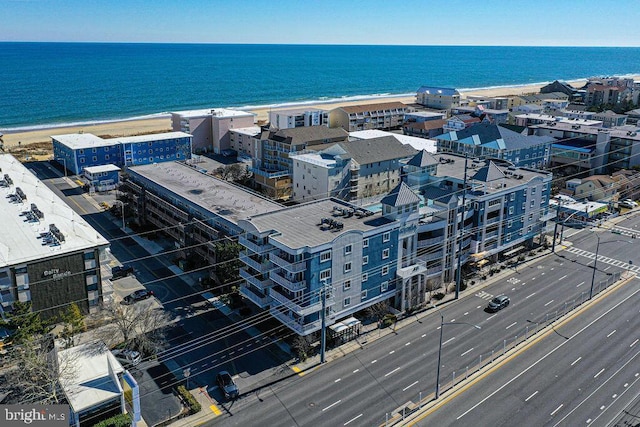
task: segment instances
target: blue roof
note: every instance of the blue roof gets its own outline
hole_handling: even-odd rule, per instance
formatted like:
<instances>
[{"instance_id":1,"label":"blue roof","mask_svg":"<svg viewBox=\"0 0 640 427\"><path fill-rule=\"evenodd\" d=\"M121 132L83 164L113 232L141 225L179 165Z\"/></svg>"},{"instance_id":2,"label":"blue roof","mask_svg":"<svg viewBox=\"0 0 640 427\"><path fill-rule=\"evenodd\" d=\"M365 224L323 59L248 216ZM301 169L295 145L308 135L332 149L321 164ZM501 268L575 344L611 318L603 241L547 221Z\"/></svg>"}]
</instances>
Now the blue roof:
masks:
<instances>
[{"instance_id":1,"label":"blue roof","mask_svg":"<svg viewBox=\"0 0 640 427\"><path fill-rule=\"evenodd\" d=\"M450 96L459 95L459 92L454 88L448 88L429 86L423 86L418 89L417 93L423 93L436 94L446 96Z\"/></svg>"},{"instance_id":2,"label":"blue roof","mask_svg":"<svg viewBox=\"0 0 640 427\"><path fill-rule=\"evenodd\" d=\"M569 151L573 151L585 153L589 153L593 151L595 148L587 149L588 148L576 147L567 145L559 144L552 144L552 148L557 148Z\"/></svg>"}]
</instances>

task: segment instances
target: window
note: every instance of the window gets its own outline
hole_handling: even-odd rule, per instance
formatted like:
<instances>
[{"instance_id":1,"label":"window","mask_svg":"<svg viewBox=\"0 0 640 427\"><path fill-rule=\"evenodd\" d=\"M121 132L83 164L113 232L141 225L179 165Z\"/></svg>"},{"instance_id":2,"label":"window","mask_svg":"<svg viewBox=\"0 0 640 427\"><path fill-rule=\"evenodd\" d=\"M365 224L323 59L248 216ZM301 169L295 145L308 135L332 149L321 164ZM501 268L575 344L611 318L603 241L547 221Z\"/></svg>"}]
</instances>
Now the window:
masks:
<instances>
[{"instance_id":1,"label":"window","mask_svg":"<svg viewBox=\"0 0 640 427\"><path fill-rule=\"evenodd\" d=\"M368 280L368 275L367 273L363 273L362 276L362 280L360 281L365 282Z\"/></svg>"},{"instance_id":2,"label":"window","mask_svg":"<svg viewBox=\"0 0 640 427\"><path fill-rule=\"evenodd\" d=\"M352 250L352 246L351 244L346 246L345 245L345 249L344 251L345 255L351 254Z\"/></svg>"},{"instance_id":3,"label":"window","mask_svg":"<svg viewBox=\"0 0 640 427\"><path fill-rule=\"evenodd\" d=\"M351 303L351 299L352 298L348 297L344 299L343 305L344 307L348 307Z\"/></svg>"},{"instance_id":4,"label":"window","mask_svg":"<svg viewBox=\"0 0 640 427\"><path fill-rule=\"evenodd\" d=\"M510 198L511 201L514 201L515 199L515 193L511 193Z\"/></svg>"},{"instance_id":5,"label":"window","mask_svg":"<svg viewBox=\"0 0 640 427\"><path fill-rule=\"evenodd\" d=\"M92 159L93 162L97 162L97 156L93 156Z\"/></svg>"},{"instance_id":6,"label":"window","mask_svg":"<svg viewBox=\"0 0 640 427\"><path fill-rule=\"evenodd\" d=\"M390 239L390 232L385 232L383 235L383 242L388 242Z\"/></svg>"},{"instance_id":7,"label":"window","mask_svg":"<svg viewBox=\"0 0 640 427\"><path fill-rule=\"evenodd\" d=\"M383 276L388 274L389 267L387 266L383 266L381 271L381 275L383 275Z\"/></svg>"},{"instance_id":8,"label":"window","mask_svg":"<svg viewBox=\"0 0 640 427\"><path fill-rule=\"evenodd\" d=\"M320 254L320 262L324 262L330 260L331 260L331 251L325 251Z\"/></svg>"},{"instance_id":9,"label":"window","mask_svg":"<svg viewBox=\"0 0 640 427\"><path fill-rule=\"evenodd\" d=\"M320 272L320 280L329 279L331 276L331 270L329 269L327 269Z\"/></svg>"},{"instance_id":10,"label":"window","mask_svg":"<svg viewBox=\"0 0 640 427\"><path fill-rule=\"evenodd\" d=\"M350 272L352 268L352 263L350 262L346 262L344 266L344 273L346 273Z\"/></svg>"},{"instance_id":11,"label":"window","mask_svg":"<svg viewBox=\"0 0 640 427\"><path fill-rule=\"evenodd\" d=\"M364 247L362 248L365 248L369 246L369 239L364 239L363 242L362 246Z\"/></svg>"},{"instance_id":12,"label":"window","mask_svg":"<svg viewBox=\"0 0 640 427\"><path fill-rule=\"evenodd\" d=\"M362 264L364 265L368 264L368 260L369 256L367 255L368 256L363 256L363 259Z\"/></svg>"},{"instance_id":13,"label":"window","mask_svg":"<svg viewBox=\"0 0 640 427\"><path fill-rule=\"evenodd\" d=\"M367 298L367 290L363 290L361 293L361 300L363 300Z\"/></svg>"},{"instance_id":14,"label":"window","mask_svg":"<svg viewBox=\"0 0 640 427\"><path fill-rule=\"evenodd\" d=\"M105 160L109 160L110 158L110 157L107 153L105 156Z\"/></svg>"},{"instance_id":15,"label":"window","mask_svg":"<svg viewBox=\"0 0 640 427\"><path fill-rule=\"evenodd\" d=\"M381 283L381 292L386 292L388 289L388 281L385 281Z\"/></svg>"},{"instance_id":16,"label":"window","mask_svg":"<svg viewBox=\"0 0 640 427\"><path fill-rule=\"evenodd\" d=\"M533 208L535 205L535 200L531 200L530 206Z\"/></svg>"},{"instance_id":17,"label":"window","mask_svg":"<svg viewBox=\"0 0 640 427\"><path fill-rule=\"evenodd\" d=\"M389 258L389 249L387 248L383 250L382 255L382 259L386 259Z\"/></svg>"},{"instance_id":18,"label":"window","mask_svg":"<svg viewBox=\"0 0 640 427\"><path fill-rule=\"evenodd\" d=\"M513 221L512 220L508 220L507 223L507 228L511 228L513 224Z\"/></svg>"},{"instance_id":19,"label":"window","mask_svg":"<svg viewBox=\"0 0 640 427\"><path fill-rule=\"evenodd\" d=\"M509 233L506 234L506 239L504 240L509 241L511 240L511 234Z\"/></svg>"},{"instance_id":20,"label":"window","mask_svg":"<svg viewBox=\"0 0 640 427\"><path fill-rule=\"evenodd\" d=\"M509 208L509 215L513 215L514 213L514 207L512 206L510 207Z\"/></svg>"},{"instance_id":21,"label":"window","mask_svg":"<svg viewBox=\"0 0 640 427\"><path fill-rule=\"evenodd\" d=\"M350 280L346 280L343 285L343 291L346 291L350 289L351 287L351 282Z\"/></svg>"}]
</instances>

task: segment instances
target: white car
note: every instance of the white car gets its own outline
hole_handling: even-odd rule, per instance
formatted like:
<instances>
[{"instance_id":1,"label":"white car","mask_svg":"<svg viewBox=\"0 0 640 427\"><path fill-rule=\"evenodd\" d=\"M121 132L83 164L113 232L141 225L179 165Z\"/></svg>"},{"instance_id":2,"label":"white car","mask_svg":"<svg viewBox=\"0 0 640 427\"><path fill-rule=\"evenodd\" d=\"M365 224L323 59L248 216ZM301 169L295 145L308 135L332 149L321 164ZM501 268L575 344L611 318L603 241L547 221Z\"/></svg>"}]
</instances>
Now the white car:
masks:
<instances>
[{"instance_id":1,"label":"white car","mask_svg":"<svg viewBox=\"0 0 640 427\"><path fill-rule=\"evenodd\" d=\"M635 202L630 201L626 200L623 200L618 203L620 207L631 209L635 207L638 204L634 205Z\"/></svg>"},{"instance_id":2,"label":"white car","mask_svg":"<svg viewBox=\"0 0 640 427\"><path fill-rule=\"evenodd\" d=\"M135 366L139 364L141 360L141 354L137 351L126 349L116 349L111 351L114 356L121 364Z\"/></svg>"},{"instance_id":3,"label":"white car","mask_svg":"<svg viewBox=\"0 0 640 427\"><path fill-rule=\"evenodd\" d=\"M631 199L624 199L623 202L625 202L629 204L633 205L633 207L637 207L638 205L639 204Z\"/></svg>"}]
</instances>

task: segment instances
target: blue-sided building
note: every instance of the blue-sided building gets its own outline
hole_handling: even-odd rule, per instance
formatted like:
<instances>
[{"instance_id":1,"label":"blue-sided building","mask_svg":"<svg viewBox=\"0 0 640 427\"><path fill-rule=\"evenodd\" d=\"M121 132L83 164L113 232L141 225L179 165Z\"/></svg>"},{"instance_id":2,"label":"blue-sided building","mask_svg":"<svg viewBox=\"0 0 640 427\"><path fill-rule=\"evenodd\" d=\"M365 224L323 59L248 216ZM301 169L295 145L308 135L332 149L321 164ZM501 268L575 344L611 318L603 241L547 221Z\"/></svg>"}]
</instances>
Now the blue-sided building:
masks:
<instances>
[{"instance_id":1,"label":"blue-sided building","mask_svg":"<svg viewBox=\"0 0 640 427\"><path fill-rule=\"evenodd\" d=\"M128 137L104 139L93 134L83 133L52 136L54 160L76 175L82 173L85 168L110 164L121 167L190 159L191 155L192 136L183 132L169 132L165 133Z\"/></svg>"}]
</instances>

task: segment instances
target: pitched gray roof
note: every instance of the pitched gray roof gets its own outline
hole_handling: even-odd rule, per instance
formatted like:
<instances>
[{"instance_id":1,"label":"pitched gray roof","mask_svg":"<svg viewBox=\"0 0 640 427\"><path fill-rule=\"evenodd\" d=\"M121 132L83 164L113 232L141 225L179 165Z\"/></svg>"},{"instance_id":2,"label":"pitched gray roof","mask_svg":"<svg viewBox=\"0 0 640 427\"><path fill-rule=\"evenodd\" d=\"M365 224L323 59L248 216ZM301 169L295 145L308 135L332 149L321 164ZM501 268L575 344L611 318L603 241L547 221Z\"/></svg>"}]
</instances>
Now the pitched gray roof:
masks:
<instances>
[{"instance_id":1,"label":"pitched gray roof","mask_svg":"<svg viewBox=\"0 0 640 427\"><path fill-rule=\"evenodd\" d=\"M431 154L424 150L422 150L412 158L407 164L413 166L420 167L420 168L436 164L438 164L438 160Z\"/></svg>"},{"instance_id":2,"label":"pitched gray roof","mask_svg":"<svg viewBox=\"0 0 640 427\"><path fill-rule=\"evenodd\" d=\"M394 207L407 205L420 202L420 198L412 191L410 187L403 182L402 182L397 186L386 196L380 202L385 205L394 206Z\"/></svg>"},{"instance_id":3,"label":"pitched gray roof","mask_svg":"<svg viewBox=\"0 0 640 427\"><path fill-rule=\"evenodd\" d=\"M443 139L450 139L453 141L457 141L476 136L478 137L474 140L479 140L481 146L495 141L502 140L504 143L504 149L508 150L528 148L536 145L554 142L556 140L549 136L524 135L502 126L485 122L481 122L459 131L452 132L436 137ZM446 138L448 134L451 138Z\"/></svg>"},{"instance_id":4,"label":"pitched gray roof","mask_svg":"<svg viewBox=\"0 0 640 427\"><path fill-rule=\"evenodd\" d=\"M360 165L367 164L395 159L400 159L409 158L418 152L409 145L405 145L400 142L393 136L385 136L376 138L338 143Z\"/></svg>"},{"instance_id":5,"label":"pitched gray roof","mask_svg":"<svg viewBox=\"0 0 640 427\"><path fill-rule=\"evenodd\" d=\"M489 182L500 179L505 178L504 173L497 167L493 161L489 161L487 165L481 168L471 179L485 182Z\"/></svg>"}]
</instances>

